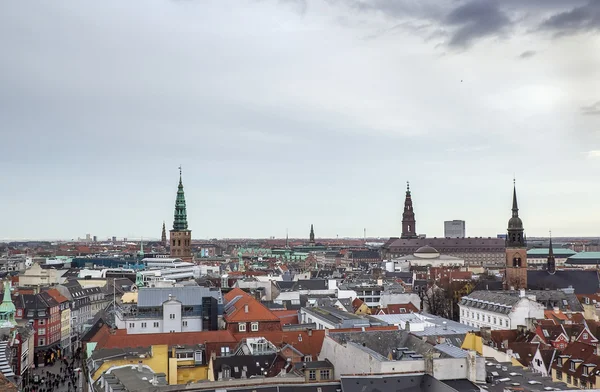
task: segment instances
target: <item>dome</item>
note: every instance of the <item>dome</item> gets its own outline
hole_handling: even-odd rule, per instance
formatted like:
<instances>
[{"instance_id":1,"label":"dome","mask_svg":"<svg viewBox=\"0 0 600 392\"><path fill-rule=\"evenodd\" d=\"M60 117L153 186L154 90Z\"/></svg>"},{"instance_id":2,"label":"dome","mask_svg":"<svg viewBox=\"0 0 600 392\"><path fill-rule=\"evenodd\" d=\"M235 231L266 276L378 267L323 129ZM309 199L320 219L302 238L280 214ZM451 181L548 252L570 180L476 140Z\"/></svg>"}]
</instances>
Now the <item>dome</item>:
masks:
<instances>
[{"instance_id":1,"label":"dome","mask_svg":"<svg viewBox=\"0 0 600 392\"><path fill-rule=\"evenodd\" d=\"M515 229L515 228L519 229L523 228L523 224L521 219L518 217L511 217L508 223L508 229Z\"/></svg>"},{"instance_id":2,"label":"dome","mask_svg":"<svg viewBox=\"0 0 600 392\"><path fill-rule=\"evenodd\" d=\"M414 256L421 258L434 258L439 257L440 253L434 248L428 245L427 245L420 247L414 254Z\"/></svg>"}]
</instances>

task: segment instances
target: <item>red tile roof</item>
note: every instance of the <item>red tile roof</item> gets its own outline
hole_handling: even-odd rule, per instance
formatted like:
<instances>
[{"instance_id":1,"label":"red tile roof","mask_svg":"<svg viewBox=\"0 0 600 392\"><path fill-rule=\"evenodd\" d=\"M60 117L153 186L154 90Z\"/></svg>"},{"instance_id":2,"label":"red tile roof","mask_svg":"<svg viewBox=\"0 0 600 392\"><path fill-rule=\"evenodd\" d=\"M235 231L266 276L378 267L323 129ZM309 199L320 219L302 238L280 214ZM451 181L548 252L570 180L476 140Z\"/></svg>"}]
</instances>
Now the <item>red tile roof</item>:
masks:
<instances>
[{"instance_id":1,"label":"red tile roof","mask_svg":"<svg viewBox=\"0 0 600 392\"><path fill-rule=\"evenodd\" d=\"M414 313L418 313L420 311L411 303L407 303L409 304L391 304L386 307L388 308L384 308L380 309L385 313L383 314L402 314L414 312Z\"/></svg>"},{"instance_id":2,"label":"red tile roof","mask_svg":"<svg viewBox=\"0 0 600 392\"><path fill-rule=\"evenodd\" d=\"M288 344L292 346L305 355L311 355L314 361L316 360L321 350L325 334L325 330L312 330L309 335L309 331L284 331L262 332L247 333L235 334L234 336L239 340L250 337L263 337L278 347L282 347Z\"/></svg>"},{"instance_id":3,"label":"red tile roof","mask_svg":"<svg viewBox=\"0 0 600 392\"><path fill-rule=\"evenodd\" d=\"M192 332L170 333L134 334L127 334L125 330L117 330L114 334L110 334L97 343L96 349L109 348L122 348L149 347L153 345L189 345L204 344L205 342L216 343L235 343L236 339L228 330Z\"/></svg>"},{"instance_id":4,"label":"red tile roof","mask_svg":"<svg viewBox=\"0 0 600 392\"><path fill-rule=\"evenodd\" d=\"M45 291L59 303L69 302L69 299L62 295L57 289L52 288Z\"/></svg>"},{"instance_id":5,"label":"red tile roof","mask_svg":"<svg viewBox=\"0 0 600 392\"><path fill-rule=\"evenodd\" d=\"M232 306L224 316L225 321L229 323L256 321L275 321L279 322L281 320L276 315L256 299L239 288L235 288L224 296L226 302L229 302L237 296L241 296Z\"/></svg>"},{"instance_id":6,"label":"red tile roof","mask_svg":"<svg viewBox=\"0 0 600 392\"><path fill-rule=\"evenodd\" d=\"M288 324L299 324L298 311L294 310L271 310L272 313L279 318L280 321L282 326Z\"/></svg>"}]
</instances>

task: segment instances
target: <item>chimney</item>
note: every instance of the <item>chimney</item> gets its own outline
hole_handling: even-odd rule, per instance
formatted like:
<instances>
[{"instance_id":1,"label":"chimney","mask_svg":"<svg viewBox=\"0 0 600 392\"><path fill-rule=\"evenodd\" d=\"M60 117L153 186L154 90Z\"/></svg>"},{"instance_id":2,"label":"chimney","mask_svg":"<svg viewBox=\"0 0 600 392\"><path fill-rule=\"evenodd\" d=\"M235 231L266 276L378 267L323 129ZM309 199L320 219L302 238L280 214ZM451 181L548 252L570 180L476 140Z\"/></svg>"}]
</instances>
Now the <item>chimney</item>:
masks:
<instances>
[{"instance_id":1,"label":"chimney","mask_svg":"<svg viewBox=\"0 0 600 392\"><path fill-rule=\"evenodd\" d=\"M138 372L142 372L143 370L142 361L138 361L138 366L137 368Z\"/></svg>"},{"instance_id":2,"label":"chimney","mask_svg":"<svg viewBox=\"0 0 600 392\"><path fill-rule=\"evenodd\" d=\"M520 298L526 297L525 296L525 289L523 288L521 289L520 290L519 294Z\"/></svg>"},{"instance_id":3,"label":"chimney","mask_svg":"<svg viewBox=\"0 0 600 392\"><path fill-rule=\"evenodd\" d=\"M246 305L245 303L244 308L245 313L248 313L249 312L249 308L247 303Z\"/></svg>"}]
</instances>

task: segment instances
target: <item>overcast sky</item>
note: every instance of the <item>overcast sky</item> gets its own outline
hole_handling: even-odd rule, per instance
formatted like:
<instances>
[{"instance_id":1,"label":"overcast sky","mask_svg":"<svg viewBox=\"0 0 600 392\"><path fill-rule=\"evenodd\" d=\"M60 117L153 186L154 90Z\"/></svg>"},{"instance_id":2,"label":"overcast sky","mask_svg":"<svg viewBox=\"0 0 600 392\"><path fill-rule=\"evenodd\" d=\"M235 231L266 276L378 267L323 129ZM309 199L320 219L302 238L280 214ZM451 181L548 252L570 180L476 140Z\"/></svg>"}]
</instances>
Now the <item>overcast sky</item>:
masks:
<instances>
[{"instance_id":1,"label":"overcast sky","mask_svg":"<svg viewBox=\"0 0 600 392\"><path fill-rule=\"evenodd\" d=\"M0 239L82 237L86 235L159 238L163 220L172 225L179 164L182 168L192 238L277 236L308 237L311 222L318 237L361 237L365 227L369 236L399 236L406 180L411 182L418 233L443 236L443 220L466 219L468 236L494 236L505 231L510 214L513 174L516 178L521 214L528 235L600 235L600 2L544 0L463 1L453 0L312 0L46 1L2 1L0 10Z\"/></svg>"}]
</instances>

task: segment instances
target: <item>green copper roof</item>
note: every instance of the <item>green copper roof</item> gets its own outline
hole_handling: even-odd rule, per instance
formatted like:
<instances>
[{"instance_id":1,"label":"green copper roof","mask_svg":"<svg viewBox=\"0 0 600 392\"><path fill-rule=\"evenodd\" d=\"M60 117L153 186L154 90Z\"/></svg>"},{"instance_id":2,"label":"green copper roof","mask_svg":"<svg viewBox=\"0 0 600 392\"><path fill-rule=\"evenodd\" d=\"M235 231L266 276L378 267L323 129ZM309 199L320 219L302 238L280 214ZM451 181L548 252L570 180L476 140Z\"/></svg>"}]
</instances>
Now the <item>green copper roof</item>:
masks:
<instances>
[{"instance_id":1,"label":"green copper roof","mask_svg":"<svg viewBox=\"0 0 600 392\"><path fill-rule=\"evenodd\" d=\"M177 194L175 206L174 217L173 230L178 231L183 231L188 230L187 216L186 207L185 196L182 181L181 172L180 177Z\"/></svg>"},{"instance_id":2,"label":"green copper roof","mask_svg":"<svg viewBox=\"0 0 600 392\"><path fill-rule=\"evenodd\" d=\"M4 325L4 323L11 323L14 325L15 321L14 316L15 316L16 308L12 301L11 294L11 285L9 280L4 281L4 295L2 303L0 305L0 324Z\"/></svg>"},{"instance_id":3,"label":"green copper roof","mask_svg":"<svg viewBox=\"0 0 600 392\"><path fill-rule=\"evenodd\" d=\"M547 256L549 252L549 248L534 248L527 251L527 255L530 256L534 256L538 255L546 257ZM574 251L569 249L561 248L553 248L553 252L555 256L571 256L576 254L577 252Z\"/></svg>"}]
</instances>

